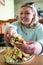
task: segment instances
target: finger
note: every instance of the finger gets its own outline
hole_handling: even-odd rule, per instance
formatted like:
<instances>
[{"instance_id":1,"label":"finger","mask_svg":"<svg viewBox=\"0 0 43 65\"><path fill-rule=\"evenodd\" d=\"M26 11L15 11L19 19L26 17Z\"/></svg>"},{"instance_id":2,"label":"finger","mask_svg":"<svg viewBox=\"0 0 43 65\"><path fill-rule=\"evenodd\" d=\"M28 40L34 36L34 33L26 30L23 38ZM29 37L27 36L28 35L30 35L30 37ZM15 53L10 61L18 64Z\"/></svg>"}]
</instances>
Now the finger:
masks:
<instances>
[{"instance_id":1,"label":"finger","mask_svg":"<svg viewBox=\"0 0 43 65\"><path fill-rule=\"evenodd\" d=\"M30 49L32 50L28 50L27 53L31 55L32 54L34 54L34 49Z\"/></svg>"},{"instance_id":2,"label":"finger","mask_svg":"<svg viewBox=\"0 0 43 65\"><path fill-rule=\"evenodd\" d=\"M21 46L23 45L18 45L16 46L24 52L31 55L32 54L34 53L34 48L32 49L26 49L28 48Z\"/></svg>"},{"instance_id":3,"label":"finger","mask_svg":"<svg viewBox=\"0 0 43 65\"><path fill-rule=\"evenodd\" d=\"M35 42L31 41L29 42L26 43L28 44L33 44Z\"/></svg>"},{"instance_id":4,"label":"finger","mask_svg":"<svg viewBox=\"0 0 43 65\"><path fill-rule=\"evenodd\" d=\"M10 38L9 40L9 35L7 34L4 35L4 40L7 42L9 42Z\"/></svg>"},{"instance_id":5,"label":"finger","mask_svg":"<svg viewBox=\"0 0 43 65\"><path fill-rule=\"evenodd\" d=\"M8 43L10 42L9 37L6 37L5 41Z\"/></svg>"}]
</instances>

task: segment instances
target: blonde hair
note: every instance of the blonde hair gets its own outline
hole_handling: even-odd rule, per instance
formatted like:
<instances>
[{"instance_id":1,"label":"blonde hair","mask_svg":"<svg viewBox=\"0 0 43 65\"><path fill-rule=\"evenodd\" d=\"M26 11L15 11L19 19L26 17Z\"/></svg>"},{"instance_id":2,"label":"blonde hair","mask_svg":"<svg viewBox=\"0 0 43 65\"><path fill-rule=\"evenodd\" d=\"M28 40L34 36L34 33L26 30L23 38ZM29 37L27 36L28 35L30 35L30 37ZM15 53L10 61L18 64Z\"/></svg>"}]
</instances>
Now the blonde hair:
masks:
<instances>
[{"instance_id":1,"label":"blonde hair","mask_svg":"<svg viewBox=\"0 0 43 65\"><path fill-rule=\"evenodd\" d=\"M31 8L33 13L34 13L34 18L33 18L31 23L30 26L31 27L33 27L37 25L39 19L37 11L35 6L33 5L35 4L31 4L25 3L25 4L21 6L21 8L26 7L30 7Z\"/></svg>"}]
</instances>

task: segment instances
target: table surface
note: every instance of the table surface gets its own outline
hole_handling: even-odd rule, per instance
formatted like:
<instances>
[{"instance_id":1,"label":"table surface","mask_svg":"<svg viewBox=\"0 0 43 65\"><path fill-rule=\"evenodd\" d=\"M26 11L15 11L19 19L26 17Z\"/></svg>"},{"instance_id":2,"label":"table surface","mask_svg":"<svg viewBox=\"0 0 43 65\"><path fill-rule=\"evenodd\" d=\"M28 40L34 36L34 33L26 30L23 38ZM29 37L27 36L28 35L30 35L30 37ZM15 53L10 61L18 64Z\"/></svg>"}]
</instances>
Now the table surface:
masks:
<instances>
[{"instance_id":1,"label":"table surface","mask_svg":"<svg viewBox=\"0 0 43 65\"><path fill-rule=\"evenodd\" d=\"M36 55L38 56L34 56L34 58L29 62L25 63L25 64L26 65L43 65L43 55ZM5 52L4 50L1 54L0 52L0 65L11 65L7 63L6 64L4 57ZM24 65L24 64L20 64L20 65ZM15 65L15 64L14 63L14 65ZM17 64L16 63L16 65L17 65Z\"/></svg>"}]
</instances>

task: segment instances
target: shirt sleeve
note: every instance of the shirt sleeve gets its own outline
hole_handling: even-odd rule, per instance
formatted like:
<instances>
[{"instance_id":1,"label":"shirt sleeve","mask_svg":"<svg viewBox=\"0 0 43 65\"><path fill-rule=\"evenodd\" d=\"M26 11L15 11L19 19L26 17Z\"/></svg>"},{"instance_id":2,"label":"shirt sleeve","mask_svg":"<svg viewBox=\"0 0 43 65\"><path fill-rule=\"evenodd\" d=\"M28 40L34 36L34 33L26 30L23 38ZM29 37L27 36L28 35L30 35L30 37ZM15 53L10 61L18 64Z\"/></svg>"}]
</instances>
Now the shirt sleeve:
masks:
<instances>
[{"instance_id":1,"label":"shirt sleeve","mask_svg":"<svg viewBox=\"0 0 43 65\"><path fill-rule=\"evenodd\" d=\"M13 28L17 29L17 25L12 23L13 24L9 24L4 27L4 32L6 32L9 28Z\"/></svg>"}]
</instances>

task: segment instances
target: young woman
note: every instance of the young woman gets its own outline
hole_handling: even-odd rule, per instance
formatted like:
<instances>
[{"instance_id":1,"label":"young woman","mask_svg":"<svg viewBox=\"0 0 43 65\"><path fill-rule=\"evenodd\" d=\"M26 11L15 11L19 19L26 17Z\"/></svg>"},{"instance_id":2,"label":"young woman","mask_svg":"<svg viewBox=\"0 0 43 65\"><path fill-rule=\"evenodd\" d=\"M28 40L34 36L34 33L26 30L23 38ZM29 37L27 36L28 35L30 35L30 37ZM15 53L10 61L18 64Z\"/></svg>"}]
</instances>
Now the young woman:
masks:
<instances>
[{"instance_id":1,"label":"young woman","mask_svg":"<svg viewBox=\"0 0 43 65\"><path fill-rule=\"evenodd\" d=\"M10 40L12 36L10 33L9 31L8 33L8 30L12 31L14 28L15 31L14 26L16 26L17 30L17 33L21 35L24 39L26 42L27 40L27 44L23 44L23 43L19 45L16 46L26 53L31 54L35 54L36 55L41 53L42 52L43 42L43 28L42 24L38 23L39 18L38 20L38 18L37 11L34 5L34 4L25 3L25 4L21 6L20 17L18 22L15 22L11 24L6 26L5 28L6 34L5 32L4 39L7 41L5 42L10 42ZM14 32L14 31L13 31L13 32Z\"/></svg>"}]
</instances>

